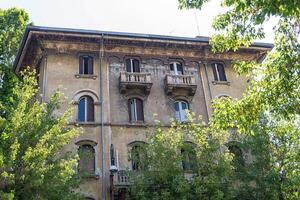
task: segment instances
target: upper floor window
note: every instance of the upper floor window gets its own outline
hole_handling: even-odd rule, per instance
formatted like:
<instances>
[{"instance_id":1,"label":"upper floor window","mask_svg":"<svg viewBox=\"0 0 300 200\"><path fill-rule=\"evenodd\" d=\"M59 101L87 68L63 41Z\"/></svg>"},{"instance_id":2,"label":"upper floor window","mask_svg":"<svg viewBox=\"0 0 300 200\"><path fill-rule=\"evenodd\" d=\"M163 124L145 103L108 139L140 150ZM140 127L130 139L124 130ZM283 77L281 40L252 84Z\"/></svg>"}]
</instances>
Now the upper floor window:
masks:
<instances>
[{"instance_id":1,"label":"upper floor window","mask_svg":"<svg viewBox=\"0 0 300 200\"><path fill-rule=\"evenodd\" d=\"M177 120L183 122L187 120L187 113L188 107L188 103L184 101L176 101L174 104L175 112L175 116Z\"/></svg>"},{"instance_id":2,"label":"upper floor window","mask_svg":"<svg viewBox=\"0 0 300 200\"><path fill-rule=\"evenodd\" d=\"M227 81L225 73L225 69L223 64L221 63L213 63L212 65L214 77L215 81Z\"/></svg>"},{"instance_id":3,"label":"upper floor window","mask_svg":"<svg viewBox=\"0 0 300 200\"><path fill-rule=\"evenodd\" d=\"M130 98L128 102L129 106L129 117L131 122L143 121L144 120L143 105L143 101L140 99L136 98L132 98L131 100Z\"/></svg>"},{"instance_id":4,"label":"upper floor window","mask_svg":"<svg viewBox=\"0 0 300 200\"><path fill-rule=\"evenodd\" d=\"M138 59L129 58L127 59L126 60L126 71L129 72L140 72L140 64Z\"/></svg>"},{"instance_id":5,"label":"upper floor window","mask_svg":"<svg viewBox=\"0 0 300 200\"><path fill-rule=\"evenodd\" d=\"M184 171L191 171L195 169L196 165L196 153L194 147L190 144L186 143L188 144L184 144L184 146L181 150L182 160L182 166Z\"/></svg>"},{"instance_id":6,"label":"upper floor window","mask_svg":"<svg viewBox=\"0 0 300 200\"><path fill-rule=\"evenodd\" d=\"M145 151L144 150L144 144L139 144L139 143L132 146L131 153L131 160L132 170L141 170L145 169L144 156Z\"/></svg>"},{"instance_id":7,"label":"upper floor window","mask_svg":"<svg viewBox=\"0 0 300 200\"><path fill-rule=\"evenodd\" d=\"M78 121L81 122L93 122L94 120L94 103L93 99L89 96L84 96L80 98L78 106Z\"/></svg>"},{"instance_id":8,"label":"upper floor window","mask_svg":"<svg viewBox=\"0 0 300 200\"><path fill-rule=\"evenodd\" d=\"M89 56L80 56L79 59L79 74L84 74L89 75L93 74L93 57Z\"/></svg>"},{"instance_id":9,"label":"upper floor window","mask_svg":"<svg viewBox=\"0 0 300 200\"><path fill-rule=\"evenodd\" d=\"M172 74L177 75L183 75L183 68L181 63L179 62L173 62L171 63L170 64L170 69Z\"/></svg>"},{"instance_id":10,"label":"upper floor window","mask_svg":"<svg viewBox=\"0 0 300 200\"><path fill-rule=\"evenodd\" d=\"M93 146L89 144L84 144L80 146L78 150L79 158L79 166L78 170L80 174L95 174L95 150Z\"/></svg>"}]
</instances>

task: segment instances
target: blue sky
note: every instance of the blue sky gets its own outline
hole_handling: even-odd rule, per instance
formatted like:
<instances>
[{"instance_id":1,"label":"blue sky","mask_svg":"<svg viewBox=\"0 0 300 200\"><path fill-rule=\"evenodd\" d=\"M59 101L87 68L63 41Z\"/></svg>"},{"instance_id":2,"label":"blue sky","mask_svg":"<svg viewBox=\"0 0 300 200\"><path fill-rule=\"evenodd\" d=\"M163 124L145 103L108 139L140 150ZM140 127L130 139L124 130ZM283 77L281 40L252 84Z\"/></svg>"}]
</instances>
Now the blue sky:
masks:
<instances>
[{"instance_id":1,"label":"blue sky","mask_svg":"<svg viewBox=\"0 0 300 200\"><path fill-rule=\"evenodd\" d=\"M219 0L211 0L201 11L189 10L179 10L177 0L0 0L0 8L8 8L14 6L24 8L29 14L31 19L35 25L44 26L89 29L98 30L126 32L171 35L193 37L198 35L205 36L211 36L214 32L211 26L214 16L225 10L219 6ZM267 38L262 41L271 42L273 37L270 23L267 27ZM197 23L199 28L199 34L197 28Z\"/></svg>"}]
</instances>

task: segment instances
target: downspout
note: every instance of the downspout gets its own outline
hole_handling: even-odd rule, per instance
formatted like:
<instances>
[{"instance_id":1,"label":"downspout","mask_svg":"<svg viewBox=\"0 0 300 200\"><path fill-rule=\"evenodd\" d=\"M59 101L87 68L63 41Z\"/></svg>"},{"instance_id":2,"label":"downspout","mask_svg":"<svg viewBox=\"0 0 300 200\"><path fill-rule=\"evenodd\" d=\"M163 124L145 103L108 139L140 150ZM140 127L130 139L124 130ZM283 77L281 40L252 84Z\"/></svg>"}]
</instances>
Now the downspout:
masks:
<instances>
[{"instance_id":1,"label":"downspout","mask_svg":"<svg viewBox=\"0 0 300 200\"><path fill-rule=\"evenodd\" d=\"M99 74L100 84L100 109L101 127L101 131L100 129L101 135L101 143L102 161L102 200L106 200L106 171L105 152L105 144L104 125L104 115L103 104L104 106L103 99L103 82L102 71L104 52L104 34L102 33L100 44L99 56L100 76Z\"/></svg>"},{"instance_id":2,"label":"downspout","mask_svg":"<svg viewBox=\"0 0 300 200\"><path fill-rule=\"evenodd\" d=\"M208 73L207 62L203 62L205 70L206 79L207 81L208 89L209 93L210 101L212 100L212 94L209 80L208 75ZM209 111L208 104L207 106L207 111ZM209 113L211 112L208 112L208 115L211 115Z\"/></svg>"},{"instance_id":3,"label":"downspout","mask_svg":"<svg viewBox=\"0 0 300 200\"><path fill-rule=\"evenodd\" d=\"M209 112L207 99L206 92L204 85L203 76L201 69L201 62L202 61L198 62L198 64L200 75L202 88L204 96L205 105L206 107L206 113L207 111L206 115L208 122L209 120Z\"/></svg>"}]
</instances>

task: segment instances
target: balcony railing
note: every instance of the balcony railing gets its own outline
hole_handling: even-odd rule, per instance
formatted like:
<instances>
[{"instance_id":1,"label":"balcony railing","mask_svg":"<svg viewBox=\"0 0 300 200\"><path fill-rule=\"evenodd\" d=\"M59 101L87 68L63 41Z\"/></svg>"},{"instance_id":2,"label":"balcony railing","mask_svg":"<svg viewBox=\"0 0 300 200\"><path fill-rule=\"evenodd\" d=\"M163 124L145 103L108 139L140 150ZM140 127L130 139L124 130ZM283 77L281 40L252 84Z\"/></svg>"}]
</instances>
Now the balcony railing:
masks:
<instances>
[{"instance_id":1,"label":"balcony railing","mask_svg":"<svg viewBox=\"0 0 300 200\"><path fill-rule=\"evenodd\" d=\"M167 94L169 95L171 94L175 91L179 89L183 90L187 90L189 95L192 96L195 94L197 87L195 77L191 75L166 75L165 82L165 89Z\"/></svg>"},{"instance_id":2,"label":"balcony railing","mask_svg":"<svg viewBox=\"0 0 300 200\"><path fill-rule=\"evenodd\" d=\"M125 187L129 185L129 171L121 170L117 172L114 176L114 185L117 186L121 187Z\"/></svg>"},{"instance_id":3,"label":"balcony railing","mask_svg":"<svg viewBox=\"0 0 300 200\"><path fill-rule=\"evenodd\" d=\"M151 89L152 83L151 78L151 74L149 73L135 73L125 72L121 72L120 77L120 92L125 94L128 89L134 89L138 88L143 90L146 94L149 94Z\"/></svg>"}]
</instances>

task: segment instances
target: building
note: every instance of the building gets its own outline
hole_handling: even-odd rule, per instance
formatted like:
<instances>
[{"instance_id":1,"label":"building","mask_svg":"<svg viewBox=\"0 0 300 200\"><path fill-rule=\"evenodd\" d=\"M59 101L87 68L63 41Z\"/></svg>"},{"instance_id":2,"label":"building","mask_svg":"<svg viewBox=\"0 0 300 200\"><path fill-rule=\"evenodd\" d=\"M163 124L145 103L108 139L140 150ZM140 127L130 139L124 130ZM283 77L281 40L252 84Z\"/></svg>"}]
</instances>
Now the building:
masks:
<instances>
[{"instance_id":1,"label":"building","mask_svg":"<svg viewBox=\"0 0 300 200\"><path fill-rule=\"evenodd\" d=\"M46 102L59 86L73 106L75 110L71 124L83 127L84 133L69 144L66 150L90 153L93 156L81 158L79 165L89 174L81 188L87 199L110 199L111 188L116 199L124 199L122 191L126 187L127 177L121 173L126 169L135 170L139 167L137 163L128 159L128 153L130 149L138 149L139 145L145 141L147 132L155 127L155 120L161 121L164 127L169 127L171 117L183 121L185 120L185 110L190 109L198 115L202 115L204 120L208 121L211 114L210 100L223 96L239 98L247 86L247 79L243 77L237 77L231 66L234 60L255 60L262 61L267 51L271 49L273 45L262 43L256 43L248 48L242 48L235 52L230 52L219 54L214 54L210 51L209 38L205 37L198 37L192 38L126 33L28 26L24 34L20 48L15 61L14 69L17 75L27 66L36 68L39 75L39 85L42 96L40 101ZM69 105L65 103L59 112L63 112ZM116 171L112 181L110 175L110 171Z\"/></svg>"}]
</instances>

